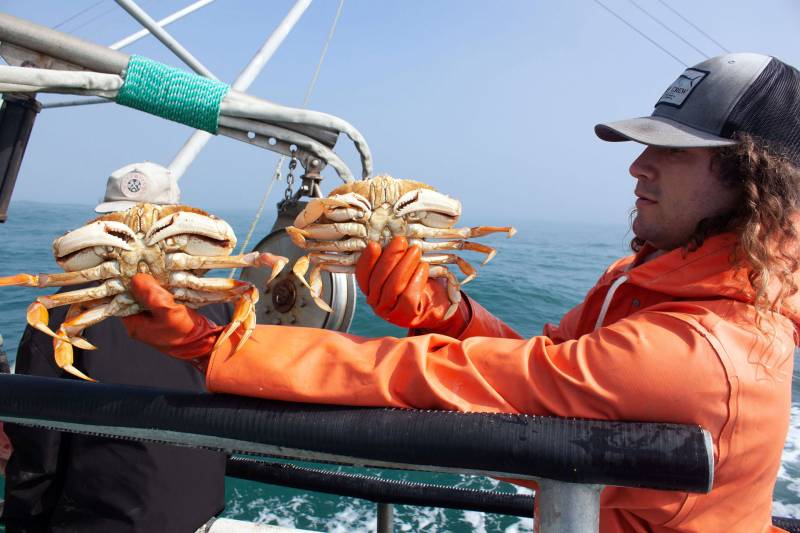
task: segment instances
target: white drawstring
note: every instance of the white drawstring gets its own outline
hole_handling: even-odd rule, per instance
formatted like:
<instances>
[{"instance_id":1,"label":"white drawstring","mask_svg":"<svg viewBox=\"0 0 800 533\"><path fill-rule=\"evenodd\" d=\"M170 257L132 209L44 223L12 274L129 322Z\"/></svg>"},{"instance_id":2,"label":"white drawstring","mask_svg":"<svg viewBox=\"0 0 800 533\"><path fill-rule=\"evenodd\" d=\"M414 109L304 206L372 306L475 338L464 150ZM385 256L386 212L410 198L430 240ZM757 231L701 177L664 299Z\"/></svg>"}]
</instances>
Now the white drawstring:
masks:
<instances>
[{"instance_id":1,"label":"white drawstring","mask_svg":"<svg viewBox=\"0 0 800 533\"><path fill-rule=\"evenodd\" d=\"M605 298L595 325L595 330L602 326L609 308L612 298L618 287L628 280L627 276L623 275L613 282L613 283L609 289Z\"/></svg>"}]
</instances>

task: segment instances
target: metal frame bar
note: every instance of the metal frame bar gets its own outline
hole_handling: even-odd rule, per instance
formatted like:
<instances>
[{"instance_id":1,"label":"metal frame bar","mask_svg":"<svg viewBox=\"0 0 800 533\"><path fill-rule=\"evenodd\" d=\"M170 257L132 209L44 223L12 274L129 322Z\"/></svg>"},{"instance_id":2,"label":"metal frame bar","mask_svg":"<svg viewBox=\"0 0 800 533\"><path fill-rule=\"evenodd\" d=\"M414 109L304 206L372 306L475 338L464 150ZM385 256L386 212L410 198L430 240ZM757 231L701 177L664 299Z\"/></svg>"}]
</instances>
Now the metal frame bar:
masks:
<instances>
[{"instance_id":1,"label":"metal frame bar","mask_svg":"<svg viewBox=\"0 0 800 533\"><path fill-rule=\"evenodd\" d=\"M73 64L77 63L89 70L102 73L120 74L127 66L129 59L127 54L87 41L5 13L0 13L0 42L8 42L20 47L35 51Z\"/></svg>"},{"instance_id":2,"label":"metal frame bar","mask_svg":"<svg viewBox=\"0 0 800 533\"><path fill-rule=\"evenodd\" d=\"M190 68L200 75L213 79L217 79L210 71L173 37L151 17L132 0L115 0L117 4L121 7L146 28L160 41Z\"/></svg>"},{"instance_id":3,"label":"metal frame bar","mask_svg":"<svg viewBox=\"0 0 800 533\"><path fill-rule=\"evenodd\" d=\"M232 88L239 91L246 91L250 86L302 16L313 0L297 0L279 25L265 41L261 47L233 83ZM211 138L211 134L199 130L193 133L176 155L168 166L175 180L179 180L196 158Z\"/></svg>"},{"instance_id":4,"label":"metal frame bar","mask_svg":"<svg viewBox=\"0 0 800 533\"><path fill-rule=\"evenodd\" d=\"M163 18L156 22L158 26L163 28L180 19L202 8L216 0L199 0ZM144 28L110 45L109 48L116 50L123 48L143 38L151 33L150 29Z\"/></svg>"}]
</instances>

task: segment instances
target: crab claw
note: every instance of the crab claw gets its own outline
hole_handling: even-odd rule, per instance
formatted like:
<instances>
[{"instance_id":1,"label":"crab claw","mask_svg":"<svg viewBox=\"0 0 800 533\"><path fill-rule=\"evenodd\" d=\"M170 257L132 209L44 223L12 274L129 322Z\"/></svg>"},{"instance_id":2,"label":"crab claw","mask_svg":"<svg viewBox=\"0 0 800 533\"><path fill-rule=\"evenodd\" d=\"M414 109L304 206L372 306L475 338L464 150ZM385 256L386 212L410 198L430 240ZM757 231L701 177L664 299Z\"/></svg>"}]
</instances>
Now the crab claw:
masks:
<instances>
[{"instance_id":1,"label":"crab claw","mask_svg":"<svg viewBox=\"0 0 800 533\"><path fill-rule=\"evenodd\" d=\"M73 350L71 344L60 337L56 337L54 340L54 350L55 360L58 367L75 376L88 381L97 382L73 366Z\"/></svg>"},{"instance_id":2,"label":"crab claw","mask_svg":"<svg viewBox=\"0 0 800 533\"><path fill-rule=\"evenodd\" d=\"M416 189L405 194L398 199L394 207L395 216L404 217L413 213L428 226L436 228L449 228L453 226L461 214L461 203L457 200L436 191L425 189Z\"/></svg>"},{"instance_id":3,"label":"crab claw","mask_svg":"<svg viewBox=\"0 0 800 533\"><path fill-rule=\"evenodd\" d=\"M272 266L272 271L267 283L268 284L278 276L279 274L288 263L288 259L282 256L278 256L268 253L260 253L255 261L255 265L260 266Z\"/></svg>"},{"instance_id":4,"label":"crab claw","mask_svg":"<svg viewBox=\"0 0 800 533\"><path fill-rule=\"evenodd\" d=\"M193 255L227 255L233 250L237 241L233 230L227 222L214 216L183 211L179 211L158 220L146 234L145 239L147 246L152 246L165 241L169 249L170 238L174 243L185 239L185 244L180 246L181 250Z\"/></svg>"},{"instance_id":5,"label":"crab claw","mask_svg":"<svg viewBox=\"0 0 800 533\"><path fill-rule=\"evenodd\" d=\"M128 226L120 222L104 220L99 220L67 233L53 241L53 252L59 265L66 271L76 271L97 266L107 260L109 249L117 249L131 251L131 243L135 242L136 236Z\"/></svg>"},{"instance_id":6,"label":"crab claw","mask_svg":"<svg viewBox=\"0 0 800 533\"><path fill-rule=\"evenodd\" d=\"M349 203L341 199L328 197L329 198L313 198L308 204L297 216L293 222L294 227L302 228L316 221L333 208L346 208L351 207Z\"/></svg>"},{"instance_id":7,"label":"crab claw","mask_svg":"<svg viewBox=\"0 0 800 533\"><path fill-rule=\"evenodd\" d=\"M337 194L324 198L314 198L308 204L297 216L292 224L298 228L304 228L317 221L324 215L328 218L334 221L339 221L356 220L364 218L366 214L372 210L369 201L362 196L356 193L349 193L347 194Z\"/></svg>"}]
</instances>

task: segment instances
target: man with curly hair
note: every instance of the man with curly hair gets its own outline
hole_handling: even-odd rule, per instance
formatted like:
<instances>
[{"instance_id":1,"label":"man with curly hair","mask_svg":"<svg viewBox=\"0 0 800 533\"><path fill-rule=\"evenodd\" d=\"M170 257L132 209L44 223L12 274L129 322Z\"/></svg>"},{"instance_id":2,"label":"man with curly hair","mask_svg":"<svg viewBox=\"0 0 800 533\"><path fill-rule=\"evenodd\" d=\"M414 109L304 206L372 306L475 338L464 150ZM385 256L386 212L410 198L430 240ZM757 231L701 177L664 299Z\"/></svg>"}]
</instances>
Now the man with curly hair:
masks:
<instances>
[{"instance_id":1,"label":"man with curly hair","mask_svg":"<svg viewBox=\"0 0 800 533\"><path fill-rule=\"evenodd\" d=\"M261 325L235 356L229 340L209 358L206 379L209 390L293 401L537 414L598 419L666 422L703 425L713 436L715 466L713 491L704 495L608 486L602 493L600 519L602 532L776 532L770 522L772 495L789 421L793 356L799 322L797 217L800 185L800 72L773 57L746 53L714 57L684 71L659 99L651 116L595 126L596 135L607 141L633 140L647 146L629 169L636 182L633 254L612 264L580 304L540 335L525 340L466 295L456 314L444 320L450 302L441 281L430 279L419 249L398 237L383 249L373 242L361 255L355 272L360 286L377 315L413 330L408 338L367 339L329 331ZM178 304L148 276L134 277L134 293L152 311L125 319L130 334L165 351L206 357L221 331Z\"/></svg>"}]
</instances>

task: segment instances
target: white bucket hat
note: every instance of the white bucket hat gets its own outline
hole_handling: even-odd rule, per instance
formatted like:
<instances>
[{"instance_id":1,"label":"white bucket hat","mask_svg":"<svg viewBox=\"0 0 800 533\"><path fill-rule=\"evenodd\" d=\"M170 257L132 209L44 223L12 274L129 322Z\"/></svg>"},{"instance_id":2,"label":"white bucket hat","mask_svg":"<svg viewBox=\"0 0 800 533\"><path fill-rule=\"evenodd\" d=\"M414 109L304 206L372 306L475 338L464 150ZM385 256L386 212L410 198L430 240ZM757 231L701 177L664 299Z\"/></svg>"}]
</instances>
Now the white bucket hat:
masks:
<instances>
[{"instance_id":1,"label":"white bucket hat","mask_svg":"<svg viewBox=\"0 0 800 533\"><path fill-rule=\"evenodd\" d=\"M108 179L105 196L102 203L96 206L95 212L104 213L126 210L138 203L149 203L163 205L179 204L180 190L169 169L148 161L127 165L113 172Z\"/></svg>"}]
</instances>

